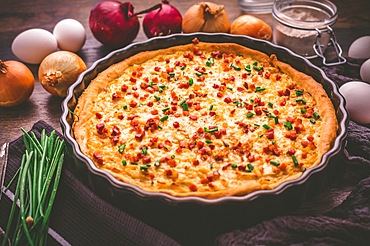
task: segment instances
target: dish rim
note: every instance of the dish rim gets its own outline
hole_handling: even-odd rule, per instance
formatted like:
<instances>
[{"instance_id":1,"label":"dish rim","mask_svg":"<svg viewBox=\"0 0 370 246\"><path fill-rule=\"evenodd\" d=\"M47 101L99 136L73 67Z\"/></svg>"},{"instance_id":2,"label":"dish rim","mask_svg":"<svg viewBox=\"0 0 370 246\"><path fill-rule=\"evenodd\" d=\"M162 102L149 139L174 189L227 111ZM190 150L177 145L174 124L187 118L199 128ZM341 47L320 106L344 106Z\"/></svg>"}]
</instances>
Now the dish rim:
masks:
<instances>
[{"instance_id":1,"label":"dish rim","mask_svg":"<svg viewBox=\"0 0 370 246\"><path fill-rule=\"evenodd\" d=\"M239 35L220 33L192 33L190 34L175 34L152 38L144 41L132 43L125 47L112 51L105 56L97 60L86 70L80 74L76 81L69 87L67 95L61 104L62 112L60 122L64 137L72 148L73 155L86 165L90 174L95 175L108 181L113 188L120 190L124 189L126 191L131 192L140 197L146 199L150 198L163 200L169 202L177 202L184 203L188 202L200 204L218 204L228 202L251 202L262 196L271 195L279 195L291 187L302 185L313 175L320 172L326 168L330 159L341 151L347 134L347 126L349 123L349 117L345 105L345 100L339 91L338 87L325 73L322 69L311 63L308 59L296 54L287 48L272 43L267 41ZM74 98L74 93L77 87L83 83L85 78L91 74L96 73L90 81L99 73L95 71L99 65L110 62L117 55L137 49L139 50L134 54L142 52L138 49L142 47L149 47L151 44L160 43L170 39L184 39L197 38L201 41L211 37L221 37L227 39L240 41L247 40L269 46L297 59L302 61L304 65L316 70L323 80L329 83L331 91L338 101L338 107L336 108L338 123L338 134L330 150L324 154L320 162L317 166L307 169L301 176L296 179L284 181L275 188L268 190L259 190L240 196L228 196L211 199L195 196L178 197L162 192L146 191L134 185L120 181L107 171L100 169L94 164L90 158L83 154L77 142L71 134L72 127L67 120L68 115L73 114L73 112L68 105ZM342 114L340 119L338 119L338 111ZM157 48L152 48L149 50L154 50ZM109 66L116 62L111 62ZM77 99L75 105L77 105Z\"/></svg>"}]
</instances>

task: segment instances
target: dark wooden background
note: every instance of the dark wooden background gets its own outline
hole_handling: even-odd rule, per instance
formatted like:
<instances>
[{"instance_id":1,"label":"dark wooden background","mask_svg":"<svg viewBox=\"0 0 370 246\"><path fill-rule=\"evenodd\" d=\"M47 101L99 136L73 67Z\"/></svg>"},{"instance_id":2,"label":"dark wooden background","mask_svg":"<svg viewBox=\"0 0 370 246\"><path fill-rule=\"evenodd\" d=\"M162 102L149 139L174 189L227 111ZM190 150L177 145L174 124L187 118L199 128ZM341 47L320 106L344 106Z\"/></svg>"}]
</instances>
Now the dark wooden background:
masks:
<instances>
[{"instance_id":1,"label":"dark wooden background","mask_svg":"<svg viewBox=\"0 0 370 246\"><path fill-rule=\"evenodd\" d=\"M55 24L62 19L71 18L78 20L83 24L87 32L87 40L82 50L78 52L89 68L93 62L111 52L94 39L88 26L88 21L90 10L99 1L93 0L0 0L0 59L4 61L18 59L12 54L11 47L13 39L22 31L32 28L41 28L52 31ZM30 99L22 105L11 108L0 108L0 143L12 141L21 135L20 127L29 130L34 123L40 120L44 120L56 129L61 132L59 121L61 113L61 103L62 99L52 96L42 88L37 79L38 65L28 65L35 75L35 89ZM370 0L332 0L338 7L339 16L334 28L335 33L345 55L347 54L350 45L356 38L370 34ZM311 214L326 211L340 203L351 190L336 186L322 191L316 199L305 205L309 208L300 211L310 211ZM231 21L243 13L239 9L238 0L214 0L215 3L224 4ZM174 0L170 1L183 15L189 7L200 1L190 0ZM131 0L137 12L160 2L160 0ZM141 27L138 37L134 41L142 41L147 39ZM271 14L259 16L271 25ZM320 203L313 204L319 199Z\"/></svg>"}]
</instances>

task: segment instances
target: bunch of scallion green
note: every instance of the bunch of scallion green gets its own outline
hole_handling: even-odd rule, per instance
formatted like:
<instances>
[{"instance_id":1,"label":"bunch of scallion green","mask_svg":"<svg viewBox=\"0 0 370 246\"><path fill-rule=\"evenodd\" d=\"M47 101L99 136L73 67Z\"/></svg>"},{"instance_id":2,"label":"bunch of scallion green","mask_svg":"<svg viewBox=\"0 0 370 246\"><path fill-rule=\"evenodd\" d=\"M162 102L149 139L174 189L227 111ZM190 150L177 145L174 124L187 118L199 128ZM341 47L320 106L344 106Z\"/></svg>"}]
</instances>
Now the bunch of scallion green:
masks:
<instances>
[{"instance_id":1,"label":"bunch of scallion green","mask_svg":"<svg viewBox=\"0 0 370 246\"><path fill-rule=\"evenodd\" d=\"M33 132L28 133L22 128L25 151L23 155L20 167L8 186L14 181L16 176L18 176L17 185L14 194L14 199L9 216L6 228L6 233L2 245L4 245L10 240L12 245L46 245L48 233L49 219L59 183L64 157L64 150L65 142L55 135L55 130L47 137L45 129L43 129L39 140ZM16 213L17 202L19 205L19 213ZM11 239L10 234L10 230L15 230Z\"/></svg>"}]
</instances>

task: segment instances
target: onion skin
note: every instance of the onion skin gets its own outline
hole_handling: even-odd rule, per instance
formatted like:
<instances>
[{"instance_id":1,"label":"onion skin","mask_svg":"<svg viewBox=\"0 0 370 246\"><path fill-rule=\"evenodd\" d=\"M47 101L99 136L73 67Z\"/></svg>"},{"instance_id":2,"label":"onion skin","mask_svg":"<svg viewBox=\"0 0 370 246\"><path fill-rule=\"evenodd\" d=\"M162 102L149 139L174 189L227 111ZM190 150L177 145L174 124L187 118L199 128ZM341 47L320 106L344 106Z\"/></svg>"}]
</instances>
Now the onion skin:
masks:
<instances>
[{"instance_id":1,"label":"onion skin","mask_svg":"<svg viewBox=\"0 0 370 246\"><path fill-rule=\"evenodd\" d=\"M272 41L272 38L273 34L272 29L267 23L260 19L251 15L242 15L235 19L231 25L230 33L232 34L243 35L249 36L255 38L270 41Z\"/></svg>"},{"instance_id":2,"label":"onion skin","mask_svg":"<svg viewBox=\"0 0 370 246\"><path fill-rule=\"evenodd\" d=\"M180 12L176 8L169 4L167 0L162 0L161 7L150 12L146 14L143 20L143 27L145 35L149 38L157 36L163 36L175 33L181 33L182 29L182 16Z\"/></svg>"},{"instance_id":3,"label":"onion skin","mask_svg":"<svg viewBox=\"0 0 370 246\"><path fill-rule=\"evenodd\" d=\"M54 96L65 97L67 93L69 86L73 84L81 73L86 70L86 65L80 57L74 53L67 51L57 51L47 56L41 63L39 67L38 73L38 77L40 82L44 89Z\"/></svg>"},{"instance_id":4,"label":"onion skin","mask_svg":"<svg viewBox=\"0 0 370 246\"><path fill-rule=\"evenodd\" d=\"M12 107L20 104L24 102L31 96L34 89L34 77L32 73L28 67L22 63L17 61L8 61L2 62L0 59L0 107Z\"/></svg>"},{"instance_id":5,"label":"onion skin","mask_svg":"<svg viewBox=\"0 0 370 246\"><path fill-rule=\"evenodd\" d=\"M230 20L226 11L225 10L223 5L218 5L212 2L201 2L190 7L184 15L182 25L182 29L184 33L202 32L211 33L217 33L219 32L224 33L228 33L230 30Z\"/></svg>"},{"instance_id":6,"label":"onion skin","mask_svg":"<svg viewBox=\"0 0 370 246\"><path fill-rule=\"evenodd\" d=\"M122 3L118 1L111 0L109 1L103 1L99 3L91 10L89 20L89 26L91 30L94 37L100 42L105 45L115 47L121 47L125 46L133 41L136 37L138 33L140 28L140 24L138 18L134 13L134 8L132 4L128 2Z\"/></svg>"}]
</instances>

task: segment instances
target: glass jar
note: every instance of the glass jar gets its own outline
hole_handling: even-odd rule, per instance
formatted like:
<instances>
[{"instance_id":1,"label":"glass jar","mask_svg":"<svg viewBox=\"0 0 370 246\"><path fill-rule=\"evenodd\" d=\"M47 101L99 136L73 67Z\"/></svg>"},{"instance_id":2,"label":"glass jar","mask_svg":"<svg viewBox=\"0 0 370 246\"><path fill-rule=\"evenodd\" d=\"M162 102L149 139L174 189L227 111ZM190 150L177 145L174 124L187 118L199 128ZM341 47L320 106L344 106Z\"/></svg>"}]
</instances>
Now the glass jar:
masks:
<instances>
[{"instance_id":1,"label":"glass jar","mask_svg":"<svg viewBox=\"0 0 370 246\"><path fill-rule=\"evenodd\" d=\"M254 14L260 14L271 13L272 7L274 3L274 0L238 0L239 7L240 7L243 12Z\"/></svg>"},{"instance_id":2,"label":"glass jar","mask_svg":"<svg viewBox=\"0 0 370 246\"><path fill-rule=\"evenodd\" d=\"M324 63L326 62L324 54L325 51L329 45L334 47L338 57L337 62L343 63L344 58L341 57L341 49L336 40L332 27L336 22L338 15L336 5L327 0L321 0L317 1L309 0L276 0L272 8L273 26L273 41L274 43L288 48L294 52L307 58L314 58L318 56L323 57Z\"/></svg>"}]
</instances>

